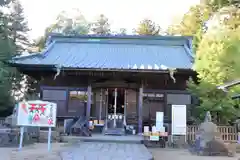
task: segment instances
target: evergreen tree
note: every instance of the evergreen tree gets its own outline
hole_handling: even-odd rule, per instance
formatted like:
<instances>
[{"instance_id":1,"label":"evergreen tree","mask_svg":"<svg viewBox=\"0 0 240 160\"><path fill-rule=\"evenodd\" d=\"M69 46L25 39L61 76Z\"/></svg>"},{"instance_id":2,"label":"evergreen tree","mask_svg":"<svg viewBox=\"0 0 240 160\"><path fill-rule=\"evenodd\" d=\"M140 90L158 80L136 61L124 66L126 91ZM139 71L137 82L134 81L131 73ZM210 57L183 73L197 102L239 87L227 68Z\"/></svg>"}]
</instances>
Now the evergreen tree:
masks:
<instances>
[{"instance_id":1,"label":"evergreen tree","mask_svg":"<svg viewBox=\"0 0 240 160\"><path fill-rule=\"evenodd\" d=\"M13 73L13 69L8 66L4 63L2 63L12 57L14 53L16 48L14 43L10 37L10 29L8 28L8 24L10 23L8 15L7 15L2 11L2 7L6 7L5 8L9 5L10 1L4 1L4 4L1 0L0 15L1 22L0 25L0 49L1 47L0 54L0 116L7 116L5 115L11 113L13 106L14 99L11 92L12 88L12 84L11 79Z\"/></svg>"},{"instance_id":2,"label":"evergreen tree","mask_svg":"<svg viewBox=\"0 0 240 160\"><path fill-rule=\"evenodd\" d=\"M239 109L234 107L237 101L232 101L231 96L237 94L240 90L239 86L232 88L229 93L225 93L221 90L217 89L217 86L221 85L226 82L238 79L240 75L239 72L240 67L239 63L240 59L240 49L239 45L240 41L240 28L233 29L226 29L224 30L215 28L213 31L209 31L204 35L202 40L199 45L199 49L197 51L194 67L198 74L198 84L196 84L191 81L189 81L188 85L189 89L193 95L199 97L201 103L196 109L196 118L204 118L204 111L212 111L216 123L226 124L240 115Z\"/></svg>"},{"instance_id":3,"label":"evergreen tree","mask_svg":"<svg viewBox=\"0 0 240 160\"><path fill-rule=\"evenodd\" d=\"M57 16L56 21L56 22L52 24L45 29L45 31L44 35L40 37L36 40L34 45L39 48L39 51L41 51L45 46L49 33L61 33L65 35L71 35L84 34L88 34L90 29L90 25L89 24L85 18L81 13L79 10L74 10L75 12L75 16L70 16L66 13L68 12L63 11Z\"/></svg>"},{"instance_id":4,"label":"evergreen tree","mask_svg":"<svg viewBox=\"0 0 240 160\"><path fill-rule=\"evenodd\" d=\"M156 24L156 23L149 19L143 19L145 20L141 21L137 28L136 27L135 32L139 35L159 35L160 30L161 30L160 26Z\"/></svg>"},{"instance_id":5,"label":"evergreen tree","mask_svg":"<svg viewBox=\"0 0 240 160\"><path fill-rule=\"evenodd\" d=\"M174 35L194 36L194 40L193 44L194 49L194 53L196 53L194 67L195 70L198 74L197 84L190 80L188 84L188 88L193 95L199 98L200 104L194 110L195 119L202 119L206 111L212 111L213 119L216 123L226 124L231 120L240 115L237 108L234 107L236 102L231 100L231 95L240 90L239 86L234 88L230 92L226 93L217 89L217 86L229 81L240 78L238 73L239 69L238 61L240 60L239 53L239 47L240 39L239 35L240 31L240 12L239 7L236 2L240 0L235 1L233 0L202 0L201 4L191 7L189 11L184 15L180 24L170 26L167 34Z\"/></svg>"},{"instance_id":6,"label":"evergreen tree","mask_svg":"<svg viewBox=\"0 0 240 160\"><path fill-rule=\"evenodd\" d=\"M16 45L17 47L17 53L15 54L20 54L27 49L30 45L30 43L27 35L29 31L28 24L24 16L24 11L22 6L19 0L14 0L10 5L10 16L9 14L10 21L9 19L10 23L9 22L8 27L10 30L10 37Z\"/></svg>"},{"instance_id":7,"label":"evergreen tree","mask_svg":"<svg viewBox=\"0 0 240 160\"><path fill-rule=\"evenodd\" d=\"M111 31L109 21L108 19L105 15L101 14L97 19L96 21L91 24L91 29L93 33L101 35L106 35L111 33Z\"/></svg>"},{"instance_id":8,"label":"evergreen tree","mask_svg":"<svg viewBox=\"0 0 240 160\"><path fill-rule=\"evenodd\" d=\"M29 32L28 24L24 16L24 11L22 6L19 0L14 0L10 5L10 22L12 22L8 24L8 28L10 28L10 38L12 39L16 46L16 54L20 55L20 54L28 49L31 44L30 43L28 37L28 30ZM12 91L14 96L19 100L23 98L29 99L27 98L31 95L34 94L35 88L33 91L32 87L33 89L35 85L36 84L32 82L36 82L35 80L28 76L24 75L17 71L14 71L15 75L12 75Z\"/></svg>"},{"instance_id":9,"label":"evergreen tree","mask_svg":"<svg viewBox=\"0 0 240 160\"><path fill-rule=\"evenodd\" d=\"M195 53L198 47L198 43L201 41L203 33L205 32L206 28L206 23L210 18L212 15L212 8L207 5L203 4L199 4L201 5L192 6L189 10L183 17L181 23L169 26L167 33L169 35L177 35L188 36L192 36L194 37L193 41L193 45L194 53Z\"/></svg>"}]
</instances>

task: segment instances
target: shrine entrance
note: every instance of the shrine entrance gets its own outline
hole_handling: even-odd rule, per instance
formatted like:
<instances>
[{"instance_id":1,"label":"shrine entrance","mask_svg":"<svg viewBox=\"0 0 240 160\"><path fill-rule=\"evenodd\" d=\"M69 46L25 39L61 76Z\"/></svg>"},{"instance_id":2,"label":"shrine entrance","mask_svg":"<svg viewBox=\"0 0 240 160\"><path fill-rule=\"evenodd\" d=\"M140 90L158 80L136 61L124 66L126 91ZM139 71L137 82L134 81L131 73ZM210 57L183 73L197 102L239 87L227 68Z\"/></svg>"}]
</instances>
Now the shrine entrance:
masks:
<instances>
[{"instance_id":1,"label":"shrine entrance","mask_svg":"<svg viewBox=\"0 0 240 160\"><path fill-rule=\"evenodd\" d=\"M123 116L124 112L124 97L125 99L124 95L125 89L119 88L113 89L115 88L112 88L108 89L108 113L110 114L114 114L115 112L115 108L114 110L115 102L116 104L116 113L118 114L122 114ZM116 97L116 103L115 101L115 96ZM116 89L116 93L115 91Z\"/></svg>"},{"instance_id":2,"label":"shrine entrance","mask_svg":"<svg viewBox=\"0 0 240 160\"><path fill-rule=\"evenodd\" d=\"M107 90L108 94L106 95L107 101L106 116L107 114L106 119L105 134L107 134L120 135L125 133L125 129L124 128L126 124L126 90L123 88L108 88Z\"/></svg>"}]
</instances>

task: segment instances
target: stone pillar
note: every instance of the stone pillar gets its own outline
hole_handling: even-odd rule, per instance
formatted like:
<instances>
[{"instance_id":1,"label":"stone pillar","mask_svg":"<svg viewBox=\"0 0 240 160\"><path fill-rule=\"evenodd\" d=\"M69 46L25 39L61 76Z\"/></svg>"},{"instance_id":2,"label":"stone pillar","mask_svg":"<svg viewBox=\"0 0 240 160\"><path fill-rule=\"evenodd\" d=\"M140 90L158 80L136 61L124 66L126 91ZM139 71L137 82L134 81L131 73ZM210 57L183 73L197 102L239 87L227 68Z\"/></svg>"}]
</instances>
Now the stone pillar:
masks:
<instances>
[{"instance_id":1,"label":"stone pillar","mask_svg":"<svg viewBox=\"0 0 240 160\"><path fill-rule=\"evenodd\" d=\"M138 134L142 134L142 116L143 102L143 87L141 84L141 87L139 89L138 104Z\"/></svg>"},{"instance_id":2,"label":"stone pillar","mask_svg":"<svg viewBox=\"0 0 240 160\"><path fill-rule=\"evenodd\" d=\"M91 106L92 102L91 93L92 93L92 89L91 85L88 85L87 90L87 103L86 114L86 118L89 122L90 118Z\"/></svg>"}]
</instances>

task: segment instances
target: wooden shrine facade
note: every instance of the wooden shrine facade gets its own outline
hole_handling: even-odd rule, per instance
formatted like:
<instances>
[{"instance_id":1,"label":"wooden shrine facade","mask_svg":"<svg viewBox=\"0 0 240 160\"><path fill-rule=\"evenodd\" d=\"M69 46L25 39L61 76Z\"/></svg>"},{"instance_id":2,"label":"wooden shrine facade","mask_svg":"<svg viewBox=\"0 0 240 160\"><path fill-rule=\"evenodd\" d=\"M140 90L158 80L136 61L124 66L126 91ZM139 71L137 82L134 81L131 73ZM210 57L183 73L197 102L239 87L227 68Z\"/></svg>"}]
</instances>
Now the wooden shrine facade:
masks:
<instances>
[{"instance_id":1,"label":"wooden shrine facade","mask_svg":"<svg viewBox=\"0 0 240 160\"><path fill-rule=\"evenodd\" d=\"M54 80L55 74L50 74L42 73L43 77L40 83L41 95L41 99L47 101L56 102L58 106L58 119L62 119L76 117L84 115L88 117L88 119L101 120L105 120L108 113L108 106L111 105L108 99L108 91L115 88L120 90L119 96L121 95L125 97L123 104L126 107L124 113L126 117L126 123L129 125L137 125L140 133L143 125L155 124L156 112L159 111L164 112L164 123L171 124L171 104L181 104L189 106L191 103L191 96L186 90L186 83L190 76L195 76L195 73L186 71L176 73L175 76L176 82L171 78L168 71L160 73L128 72L100 72L102 71L72 72L62 71Z\"/></svg>"},{"instance_id":2,"label":"wooden shrine facade","mask_svg":"<svg viewBox=\"0 0 240 160\"><path fill-rule=\"evenodd\" d=\"M97 35L65 36L57 34L50 36L46 48L43 52L14 58L8 62L11 66L16 67L23 73L35 78L39 81L41 92L41 99L58 103L58 118L61 119L85 115L88 119L94 119L103 120L110 116L119 114L119 118L124 117L124 124L132 125L136 125L140 134L142 131L142 126L146 123L150 125L154 123L157 111L163 111L165 123L171 123L171 109L170 105L175 104L191 105L191 96L186 90L186 82L191 76L195 77L195 73L192 69L193 59L191 41L191 37L163 36L101 36ZM175 69L174 75L170 74L169 70Z\"/></svg>"}]
</instances>

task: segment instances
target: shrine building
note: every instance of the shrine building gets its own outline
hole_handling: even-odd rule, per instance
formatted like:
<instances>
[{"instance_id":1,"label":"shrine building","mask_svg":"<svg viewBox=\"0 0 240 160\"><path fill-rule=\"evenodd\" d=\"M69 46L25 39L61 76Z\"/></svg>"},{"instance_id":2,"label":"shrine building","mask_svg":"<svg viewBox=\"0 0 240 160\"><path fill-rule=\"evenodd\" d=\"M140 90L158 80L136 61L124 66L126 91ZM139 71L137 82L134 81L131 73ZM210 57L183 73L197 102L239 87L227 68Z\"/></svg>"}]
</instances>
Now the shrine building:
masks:
<instances>
[{"instance_id":1,"label":"shrine building","mask_svg":"<svg viewBox=\"0 0 240 160\"><path fill-rule=\"evenodd\" d=\"M136 35L128 36L112 36L92 35L64 36L60 34L52 34L49 38L44 51L24 56L14 58L10 61L10 65L17 68L21 72L34 78L39 81L40 97L44 100L57 103L57 116L59 121L68 118L84 116L88 120L94 120L102 123L110 129L112 128L112 124L108 122L114 121L115 125L133 125L138 133L142 133L144 125L150 125L155 123L156 111L164 112L164 123L171 126L171 104L191 106L191 95L186 89L186 83L189 78L197 75L192 69L193 62L192 41L192 37L172 36L140 36Z\"/></svg>"}]
</instances>

